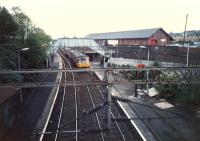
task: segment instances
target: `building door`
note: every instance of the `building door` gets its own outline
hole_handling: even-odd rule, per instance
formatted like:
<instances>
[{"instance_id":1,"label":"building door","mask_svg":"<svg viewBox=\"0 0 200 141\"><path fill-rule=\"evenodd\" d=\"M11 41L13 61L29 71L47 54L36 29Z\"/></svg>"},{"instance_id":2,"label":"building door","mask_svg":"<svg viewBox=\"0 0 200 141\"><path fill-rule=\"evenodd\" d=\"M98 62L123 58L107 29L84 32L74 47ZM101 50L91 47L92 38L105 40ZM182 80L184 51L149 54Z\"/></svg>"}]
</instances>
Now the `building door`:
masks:
<instances>
[{"instance_id":1,"label":"building door","mask_svg":"<svg viewBox=\"0 0 200 141\"><path fill-rule=\"evenodd\" d=\"M151 38L150 38L148 42L148 45L157 45L157 39Z\"/></svg>"}]
</instances>

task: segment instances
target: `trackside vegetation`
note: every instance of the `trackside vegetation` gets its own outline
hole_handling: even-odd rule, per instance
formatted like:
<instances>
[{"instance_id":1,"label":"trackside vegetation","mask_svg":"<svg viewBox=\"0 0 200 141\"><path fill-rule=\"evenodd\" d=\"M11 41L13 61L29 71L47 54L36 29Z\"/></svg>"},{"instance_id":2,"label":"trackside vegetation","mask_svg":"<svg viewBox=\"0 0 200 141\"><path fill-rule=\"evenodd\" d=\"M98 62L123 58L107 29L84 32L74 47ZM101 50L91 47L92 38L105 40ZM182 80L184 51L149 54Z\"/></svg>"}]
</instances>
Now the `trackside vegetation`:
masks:
<instances>
[{"instance_id":1,"label":"trackside vegetation","mask_svg":"<svg viewBox=\"0 0 200 141\"><path fill-rule=\"evenodd\" d=\"M51 37L47 34L46 34L44 30L36 26L26 14L18 7L13 7L10 12L4 7L0 7L0 69L6 69L15 70L19 69L19 67L22 69L31 69L44 68L45 66L45 60L47 56L47 54L48 46L51 40ZM23 78L16 74L12 75L1 75L0 78L0 82L6 82L21 81ZM23 50L24 48L28 48L27 50ZM19 65L20 62L20 67Z\"/></svg>"},{"instance_id":2,"label":"trackside vegetation","mask_svg":"<svg viewBox=\"0 0 200 141\"><path fill-rule=\"evenodd\" d=\"M152 85L149 87L154 87L159 91L159 95L155 98L163 98L171 102L180 107L183 107L183 109L190 113L195 114L198 119L200 119L200 102L199 104L200 98L200 84L192 84L188 83L187 85L183 84L177 84L169 83L175 81L179 81L181 82L184 76L183 75L180 71L160 71L155 68L160 66L159 62L156 62L151 65L156 69L153 69L148 72L149 78L149 80L159 82ZM131 71L129 72L121 72L124 76L126 79L133 80L146 80L147 76L147 75L146 71ZM136 68L133 66L127 66L125 67L132 68ZM161 83L163 82L170 82L168 83ZM144 85L143 88L145 88Z\"/></svg>"}]
</instances>

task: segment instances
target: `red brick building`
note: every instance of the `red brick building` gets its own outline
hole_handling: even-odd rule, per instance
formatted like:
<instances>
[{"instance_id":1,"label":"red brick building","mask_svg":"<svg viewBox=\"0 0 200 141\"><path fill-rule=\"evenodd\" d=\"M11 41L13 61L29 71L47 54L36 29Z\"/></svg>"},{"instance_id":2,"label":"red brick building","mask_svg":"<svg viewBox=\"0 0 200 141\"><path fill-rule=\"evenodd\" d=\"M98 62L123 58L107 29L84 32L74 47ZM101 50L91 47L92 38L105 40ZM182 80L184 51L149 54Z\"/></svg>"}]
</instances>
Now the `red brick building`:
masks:
<instances>
[{"instance_id":1,"label":"red brick building","mask_svg":"<svg viewBox=\"0 0 200 141\"><path fill-rule=\"evenodd\" d=\"M155 28L151 29L135 30L129 31L113 32L105 33L88 34L87 38L91 38L95 40L98 44L103 45L108 45L109 43L109 41L116 41L117 43L117 45L159 45L164 46L169 44L170 40L173 40L172 37L161 28Z\"/></svg>"}]
</instances>

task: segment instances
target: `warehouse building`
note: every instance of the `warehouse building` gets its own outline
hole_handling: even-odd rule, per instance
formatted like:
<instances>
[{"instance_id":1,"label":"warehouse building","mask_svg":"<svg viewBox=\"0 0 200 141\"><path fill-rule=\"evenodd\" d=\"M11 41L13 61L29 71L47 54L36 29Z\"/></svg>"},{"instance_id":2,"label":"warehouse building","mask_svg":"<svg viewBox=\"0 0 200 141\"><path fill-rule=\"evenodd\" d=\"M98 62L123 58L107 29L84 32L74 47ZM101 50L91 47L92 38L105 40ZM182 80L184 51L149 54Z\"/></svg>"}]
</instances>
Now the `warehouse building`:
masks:
<instances>
[{"instance_id":1,"label":"warehouse building","mask_svg":"<svg viewBox=\"0 0 200 141\"><path fill-rule=\"evenodd\" d=\"M120 46L129 45L156 45L154 46L158 45L163 46L168 45L171 40L173 40L171 36L161 28L154 28L152 29L135 30L129 31L114 32L102 33L90 34L86 37L89 38L93 39L100 45L111 45L109 44L116 45L122 45Z\"/></svg>"}]
</instances>

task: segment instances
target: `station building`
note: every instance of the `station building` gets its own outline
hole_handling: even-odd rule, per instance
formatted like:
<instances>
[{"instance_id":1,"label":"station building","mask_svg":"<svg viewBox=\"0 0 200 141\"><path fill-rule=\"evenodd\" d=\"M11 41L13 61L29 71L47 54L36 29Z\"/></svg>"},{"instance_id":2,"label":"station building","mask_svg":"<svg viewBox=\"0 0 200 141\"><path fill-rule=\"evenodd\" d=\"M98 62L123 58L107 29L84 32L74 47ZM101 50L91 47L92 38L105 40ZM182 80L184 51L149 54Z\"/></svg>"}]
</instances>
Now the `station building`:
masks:
<instances>
[{"instance_id":1,"label":"station building","mask_svg":"<svg viewBox=\"0 0 200 141\"><path fill-rule=\"evenodd\" d=\"M144 45L161 46L165 46L169 44L171 40L173 40L171 36L161 28L154 28L150 29L134 30L129 31L113 32L104 33L100 33L90 34L85 37L93 39L100 45L102 45L104 46L112 44L120 46L133 45Z\"/></svg>"}]
</instances>

